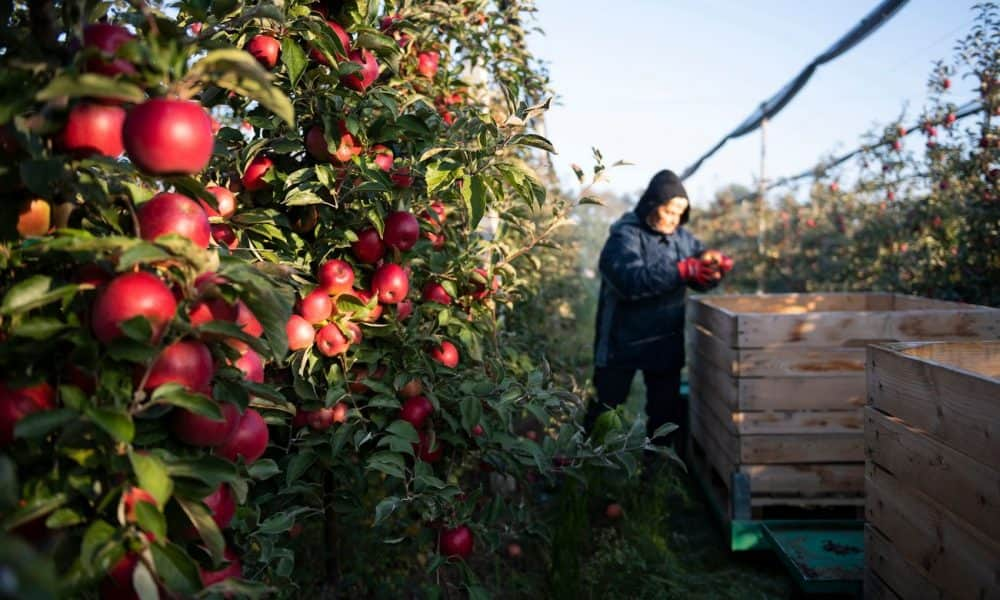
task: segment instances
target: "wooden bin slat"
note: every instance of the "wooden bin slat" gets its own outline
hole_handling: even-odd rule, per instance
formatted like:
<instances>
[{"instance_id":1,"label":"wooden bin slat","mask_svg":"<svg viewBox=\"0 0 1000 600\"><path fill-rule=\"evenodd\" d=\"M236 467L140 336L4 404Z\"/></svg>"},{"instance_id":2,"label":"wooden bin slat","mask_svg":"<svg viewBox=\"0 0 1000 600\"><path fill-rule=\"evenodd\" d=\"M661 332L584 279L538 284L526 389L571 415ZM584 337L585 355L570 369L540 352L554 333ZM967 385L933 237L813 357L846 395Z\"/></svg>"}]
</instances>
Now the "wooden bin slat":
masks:
<instances>
[{"instance_id":1,"label":"wooden bin slat","mask_svg":"<svg viewBox=\"0 0 1000 600\"><path fill-rule=\"evenodd\" d=\"M889 416L869 407L865 409L865 442L869 458L875 464L893 474L898 480L914 487L933 499L946 504L958 517L994 539L1000 540L1000 471L951 448L929 436L927 432L909 427L897 418Z\"/></svg>"},{"instance_id":2,"label":"wooden bin slat","mask_svg":"<svg viewBox=\"0 0 1000 600\"><path fill-rule=\"evenodd\" d=\"M941 589L947 597L962 598L995 598L1000 582L1000 546L970 530L950 512L920 492L913 489L876 465L869 465L866 475L866 520L887 538L901 557L917 568L919 573Z\"/></svg>"},{"instance_id":3,"label":"wooden bin slat","mask_svg":"<svg viewBox=\"0 0 1000 600\"><path fill-rule=\"evenodd\" d=\"M864 582L864 595L865 599L882 598L908 600L943 600L944 595L939 588L928 581L915 566L906 561L897 553L888 539L871 525L865 524L865 535L866 574Z\"/></svg>"},{"instance_id":4,"label":"wooden bin slat","mask_svg":"<svg viewBox=\"0 0 1000 600\"><path fill-rule=\"evenodd\" d=\"M813 377L817 375L856 377L865 370L865 347L853 347L845 348L833 346L827 347L755 349L737 349L726 346L720 339L700 327L695 327L692 334L697 352L718 369L719 373L739 377Z\"/></svg>"},{"instance_id":5,"label":"wooden bin slat","mask_svg":"<svg viewBox=\"0 0 1000 600\"><path fill-rule=\"evenodd\" d=\"M743 436L739 439L740 463L760 464L777 463L781 464L802 463L826 463L863 462L865 453L863 439L856 434L836 435L808 435L759 435Z\"/></svg>"},{"instance_id":6,"label":"wooden bin slat","mask_svg":"<svg viewBox=\"0 0 1000 600\"><path fill-rule=\"evenodd\" d=\"M995 380L959 372L912 357L894 349L894 345L889 347L876 346L869 349L870 366L868 380L869 404L880 411L898 417L911 426L926 430L952 447L986 464L993 464L1000 455L1000 400L997 393L998 385ZM1000 342L982 342L988 345L996 345Z\"/></svg>"},{"instance_id":7,"label":"wooden bin slat","mask_svg":"<svg viewBox=\"0 0 1000 600\"><path fill-rule=\"evenodd\" d=\"M740 465L740 471L748 475L752 493L779 495L816 496L842 494L860 495L863 490L864 464L809 464L807 465ZM864 499L858 498L857 503L862 504Z\"/></svg>"},{"instance_id":8,"label":"wooden bin slat","mask_svg":"<svg viewBox=\"0 0 1000 600\"><path fill-rule=\"evenodd\" d=\"M819 375L809 378L770 377L765 379L745 379L736 380L737 396L737 408L741 410L818 409L847 409L861 407L866 403L865 382L861 377L847 377Z\"/></svg>"}]
</instances>

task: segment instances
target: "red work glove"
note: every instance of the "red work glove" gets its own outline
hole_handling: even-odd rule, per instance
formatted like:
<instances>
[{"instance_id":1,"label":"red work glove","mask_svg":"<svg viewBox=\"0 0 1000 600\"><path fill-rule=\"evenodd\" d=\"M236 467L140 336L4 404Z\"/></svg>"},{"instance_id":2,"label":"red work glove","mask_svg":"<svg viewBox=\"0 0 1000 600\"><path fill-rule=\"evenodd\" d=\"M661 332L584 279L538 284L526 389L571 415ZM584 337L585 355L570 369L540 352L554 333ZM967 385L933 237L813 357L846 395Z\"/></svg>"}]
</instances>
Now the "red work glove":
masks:
<instances>
[{"instance_id":1,"label":"red work glove","mask_svg":"<svg viewBox=\"0 0 1000 600\"><path fill-rule=\"evenodd\" d=\"M705 288L715 284L721 278L721 274L717 267L713 267L708 263L694 257L689 257L678 262L677 265L681 279L687 283L694 284L700 287Z\"/></svg>"},{"instance_id":2,"label":"red work glove","mask_svg":"<svg viewBox=\"0 0 1000 600\"><path fill-rule=\"evenodd\" d=\"M717 250L711 249L703 252L701 256L702 261L719 270L724 275L732 270L734 263L733 259L729 257Z\"/></svg>"}]
</instances>

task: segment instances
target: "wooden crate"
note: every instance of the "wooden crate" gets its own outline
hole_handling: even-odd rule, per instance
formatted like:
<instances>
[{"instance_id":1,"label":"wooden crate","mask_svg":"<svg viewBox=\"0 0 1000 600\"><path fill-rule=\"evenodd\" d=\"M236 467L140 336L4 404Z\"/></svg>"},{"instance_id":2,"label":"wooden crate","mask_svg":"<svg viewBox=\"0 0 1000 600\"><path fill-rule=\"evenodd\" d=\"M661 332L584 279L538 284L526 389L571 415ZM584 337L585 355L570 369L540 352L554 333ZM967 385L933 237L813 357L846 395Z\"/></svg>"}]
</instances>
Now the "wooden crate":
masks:
<instances>
[{"instance_id":1,"label":"wooden crate","mask_svg":"<svg viewBox=\"0 0 1000 600\"><path fill-rule=\"evenodd\" d=\"M868 403L865 412L867 554L865 583L874 598L883 587L903 598L1000 598L1000 340L973 342L922 342L875 345L867 350Z\"/></svg>"},{"instance_id":2,"label":"wooden crate","mask_svg":"<svg viewBox=\"0 0 1000 600\"><path fill-rule=\"evenodd\" d=\"M866 346L870 343L917 340L970 340L1000 338L1000 309L885 293L817 293L719 296L693 296L689 301L689 376L692 437L707 461L727 485L735 472L747 477L751 504L755 513L764 514L763 506L855 506L859 512L864 503L864 423Z\"/></svg>"}]
</instances>

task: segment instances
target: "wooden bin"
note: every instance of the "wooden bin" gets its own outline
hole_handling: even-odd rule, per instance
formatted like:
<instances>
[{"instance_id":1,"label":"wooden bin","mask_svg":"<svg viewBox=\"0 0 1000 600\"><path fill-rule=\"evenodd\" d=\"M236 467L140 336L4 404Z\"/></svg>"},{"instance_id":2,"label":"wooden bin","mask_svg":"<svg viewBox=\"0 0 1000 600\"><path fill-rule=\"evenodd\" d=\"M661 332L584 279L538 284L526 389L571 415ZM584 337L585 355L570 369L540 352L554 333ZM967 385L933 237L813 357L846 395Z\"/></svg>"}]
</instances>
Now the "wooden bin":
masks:
<instances>
[{"instance_id":1,"label":"wooden bin","mask_svg":"<svg viewBox=\"0 0 1000 600\"><path fill-rule=\"evenodd\" d=\"M693 296L689 301L689 368L691 433L696 453L717 472L725 489L730 519L734 518L732 498L749 496L750 516L741 508L739 518L778 516L783 507L844 507L859 517L864 503L864 422L866 345L873 342L919 340L964 340L1000 337L1000 311L991 308L887 293L816 293L800 294Z\"/></svg>"},{"instance_id":2,"label":"wooden bin","mask_svg":"<svg viewBox=\"0 0 1000 600\"><path fill-rule=\"evenodd\" d=\"M872 346L867 351L868 405L865 409L866 487L866 597L903 598L1000 598L1000 340L962 343L906 343Z\"/></svg>"}]
</instances>

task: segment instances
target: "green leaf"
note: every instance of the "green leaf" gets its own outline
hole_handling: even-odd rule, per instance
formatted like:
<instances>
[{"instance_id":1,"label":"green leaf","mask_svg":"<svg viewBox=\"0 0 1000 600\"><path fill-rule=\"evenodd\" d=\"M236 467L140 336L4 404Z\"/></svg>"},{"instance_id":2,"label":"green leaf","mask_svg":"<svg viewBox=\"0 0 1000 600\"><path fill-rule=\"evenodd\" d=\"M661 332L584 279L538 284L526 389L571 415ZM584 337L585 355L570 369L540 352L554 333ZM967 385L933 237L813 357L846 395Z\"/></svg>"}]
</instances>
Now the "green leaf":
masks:
<instances>
[{"instance_id":1,"label":"green leaf","mask_svg":"<svg viewBox=\"0 0 1000 600\"><path fill-rule=\"evenodd\" d=\"M157 600L160 598L159 587L154 577L145 563L141 562L136 565L132 575L132 586L140 600Z\"/></svg>"},{"instance_id":2,"label":"green leaf","mask_svg":"<svg viewBox=\"0 0 1000 600\"><path fill-rule=\"evenodd\" d=\"M137 243L123 252L118 262L118 270L123 271L128 270L133 266L137 264L147 264L162 261L171 257L166 251L152 243L143 241Z\"/></svg>"},{"instance_id":3,"label":"green leaf","mask_svg":"<svg viewBox=\"0 0 1000 600\"><path fill-rule=\"evenodd\" d=\"M151 533L156 536L156 539L165 539L167 526L165 518L163 514L157 507L150 503L146 502L136 502L135 507L136 517L139 525L142 529Z\"/></svg>"},{"instance_id":4,"label":"green leaf","mask_svg":"<svg viewBox=\"0 0 1000 600\"><path fill-rule=\"evenodd\" d=\"M224 483L232 484L238 477L237 467L226 459L211 455L203 455L195 459L184 459L172 461L167 466L168 472L172 478L182 478L197 479L214 488Z\"/></svg>"},{"instance_id":5,"label":"green leaf","mask_svg":"<svg viewBox=\"0 0 1000 600\"><path fill-rule=\"evenodd\" d=\"M162 543L157 542L150 546L156 571L168 589L172 592L186 596L193 595L201 589L201 584L197 566L189 556L184 552L182 548L170 542Z\"/></svg>"},{"instance_id":6,"label":"green leaf","mask_svg":"<svg viewBox=\"0 0 1000 600\"><path fill-rule=\"evenodd\" d=\"M24 307L30 306L42 299L48 292L52 284L52 278L42 275L34 275L12 287L4 297L3 301L0 305L0 313L7 315L28 310Z\"/></svg>"},{"instance_id":7,"label":"green leaf","mask_svg":"<svg viewBox=\"0 0 1000 600\"><path fill-rule=\"evenodd\" d=\"M79 555L80 562L86 571L96 576L105 574L121 555L120 544L115 540L118 530L106 521L96 520L87 528L80 546ZM116 547L118 552L107 552L112 547Z\"/></svg>"},{"instance_id":8,"label":"green leaf","mask_svg":"<svg viewBox=\"0 0 1000 600\"><path fill-rule=\"evenodd\" d=\"M427 166L425 173L425 179L429 194L433 194L438 190L443 188L463 176L464 172L463 168L456 163L449 161L438 161ZM464 184L466 188L468 184Z\"/></svg>"},{"instance_id":9,"label":"green leaf","mask_svg":"<svg viewBox=\"0 0 1000 600\"><path fill-rule=\"evenodd\" d=\"M386 430L387 431L402 438L411 443L419 443L419 436L416 430L411 423L403 420L396 420L387 427Z\"/></svg>"},{"instance_id":10,"label":"green leaf","mask_svg":"<svg viewBox=\"0 0 1000 600\"><path fill-rule=\"evenodd\" d=\"M368 460L366 464L366 469L379 471L391 476L403 479L405 476L405 465L403 455L398 453L382 451L373 454Z\"/></svg>"},{"instance_id":11,"label":"green leaf","mask_svg":"<svg viewBox=\"0 0 1000 600\"><path fill-rule=\"evenodd\" d=\"M121 442L128 443L132 441L135 431L135 426L129 415L122 410L118 409L100 408L90 408L87 412L87 416L91 418L96 424L115 439Z\"/></svg>"},{"instance_id":12,"label":"green leaf","mask_svg":"<svg viewBox=\"0 0 1000 600\"><path fill-rule=\"evenodd\" d=\"M462 426L468 433L482 420L482 407L481 402L478 397L468 396L462 400L460 407L461 412Z\"/></svg>"},{"instance_id":13,"label":"green leaf","mask_svg":"<svg viewBox=\"0 0 1000 600\"><path fill-rule=\"evenodd\" d=\"M202 502L179 497L174 497L190 520L201 538L209 549L214 563L218 563L224 559L225 540L209 510Z\"/></svg>"},{"instance_id":14,"label":"green leaf","mask_svg":"<svg viewBox=\"0 0 1000 600\"><path fill-rule=\"evenodd\" d=\"M383 499L376 505L373 526L380 523L394 512L400 504L400 499L394 496L390 496Z\"/></svg>"},{"instance_id":15,"label":"green leaf","mask_svg":"<svg viewBox=\"0 0 1000 600\"><path fill-rule=\"evenodd\" d=\"M475 229L485 213L486 203L486 192L484 183L481 176L477 175L470 177L465 177L462 189L462 195L470 215L470 219L469 228Z\"/></svg>"},{"instance_id":16,"label":"green leaf","mask_svg":"<svg viewBox=\"0 0 1000 600\"><path fill-rule=\"evenodd\" d=\"M294 109L289 99L276 87L272 85L272 75L259 64L254 57L245 51L233 48L224 48L211 51L193 66L189 73L193 76L197 75L202 81L209 82L250 99L255 100L282 119L290 126L295 126Z\"/></svg>"},{"instance_id":17,"label":"green leaf","mask_svg":"<svg viewBox=\"0 0 1000 600\"><path fill-rule=\"evenodd\" d=\"M45 198L50 196L56 184L65 180L68 174L67 161L63 158L56 159L42 159L26 160L20 163L19 170L21 179L31 192Z\"/></svg>"},{"instance_id":18,"label":"green leaf","mask_svg":"<svg viewBox=\"0 0 1000 600\"><path fill-rule=\"evenodd\" d=\"M306 450L296 454L288 461L286 476L286 486L289 486L307 472L318 457L314 452Z\"/></svg>"},{"instance_id":19,"label":"green leaf","mask_svg":"<svg viewBox=\"0 0 1000 600\"><path fill-rule=\"evenodd\" d=\"M173 489L173 483L165 463L155 455L138 453L130 450L129 457L133 470L136 474L140 487L152 495L161 507L165 505L171 496Z\"/></svg>"},{"instance_id":20,"label":"green leaf","mask_svg":"<svg viewBox=\"0 0 1000 600\"><path fill-rule=\"evenodd\" d=\"M188 410L196 414L218 421L223 421L223 416L219 404L206 396L188 391L181 384L173 383L167 383L157 387L150 399L155 404L163 404L177 406Z\"/></svg>"},{"instance_id":21,"label":"green leaf","mask_svg":"<svg viewBox=\"0 0 1000 600\"><path fill-rule=\"evenodd\" d=\"M596 197L590 196L585 196L579 200L579 205L592 205L605 206L606 204L600 199Z\"/></svg>"},{"instance_id":22,"label":"green leaf","mask_svg":"<svg viewBox=\"0 0 1000 600\"><path fill-rule=\"evenodd\" d=\"M248 474L253 478L259 480L265 480L281 473L281 469L273 459L261 459L248 467Z\"/></svg>"},{"instance_id":23,"label":"green leaf","mask_svg":"<svg viewBox=\"0 0 1000 600\"><path fill-rule=\"evenodd\" d=\"M665 423L657 428L654 432L651 439L656 439L667 435L673 432L678 429L678 425L674 423Z\"/></svg>"},{"instance_id":24,"label":"green leaf","mask_svg":"<svg viewBox=\"0 0 1000 600\"><path fill-rule=\"evenodd\" d=\"M287 70L289 79L292 87L295 87L298 81L308 64L306 54L291 36L285 36L282 42L281 59Z\"/></svg>"},{"instance_id":25,"label":"green leaf","mask_svg":"<svg viewBox=\"0 0 1000 600\"><path fill-rule=\"evenodd\" d=\"M293 191L285 197L283 204L287 206L302 206L324 204L325 202L322 198L315 193L307 190L298 189Z\"/></svg>"},{"instance_id":26,"label":"green leaf","mask_svg":"<svg viewBox=\"0 0 1000 600\"><path fill-rule=\"evenodd\" d=\"M75 410L65 409L60 409L36 412L27 415L17 422L14 429L14 438L29 439L42 438L54 430L77 418L78 414Z\"/></svg>"},{"instance_id":27,"label":"green leaf","mask_svg":"<svg viewBox=\"0 0 1000 600\"><path fill-rule=\"evenodd\" d=\"M537 148L553 154L557 154L554 147L548 139L536 134L520 134L511 137L509 141L510 145L516 145L527 146Z\"/></svg>"},{"instance_id":28,"label":"green leaf","mask_svg":"<svg viewBox=\"0 0 1000 600\"><path fill-rule=\"evenodd\" d=\"M85 73L76 75L66 74L60 75L55 78L43 89L36 94L36 100L43 102L60 97L91 97L116 100L133 103L141 103L145 101L146 96L142 89L135 85L124 81L107 77L92 73Z\"/></svg>"},{"instance_id":29,"label":"green leaf","mask_svg":"<svg viewBox=\"0 0 1000 600\"><path fill-rule=\"evenodd\" d=\"M37 340L42 340L50 338L61 331L69 327L69 325L58 319L52 317L38 316L34 316L22 320L11 327L11 334L17 337L22 337Z\"/></svg>"},{"instance_id":30,"label":"green leaf","mask_svg":"<svg viewBox=\"0 0 1000 600\"><path fill-rule=\"evenodd\" d=\"M294 525L296 512L282 512L270 517L261 523L259 529L259 533L267 535L272 535L282 533L287 531Z\"/></svg>"}]
</instances>

